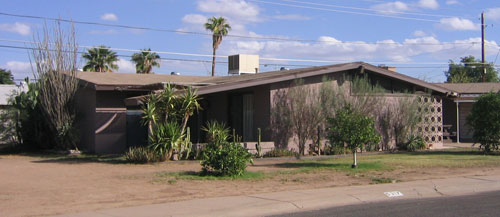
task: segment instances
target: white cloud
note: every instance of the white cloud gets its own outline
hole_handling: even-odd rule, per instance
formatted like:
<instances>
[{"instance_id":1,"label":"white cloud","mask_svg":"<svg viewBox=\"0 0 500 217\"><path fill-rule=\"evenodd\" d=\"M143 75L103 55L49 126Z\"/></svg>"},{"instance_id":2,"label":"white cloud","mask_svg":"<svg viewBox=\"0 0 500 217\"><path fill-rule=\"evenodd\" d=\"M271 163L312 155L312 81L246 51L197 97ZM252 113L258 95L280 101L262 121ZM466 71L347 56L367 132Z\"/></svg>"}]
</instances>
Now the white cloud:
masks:
<instances>
[{"instance_id":1,"label":"white cloud","mask_svg":"<svg viewBox=\"0 0 500 217\"><path fill-rule=\"evenodd\" d=\"M372 6L372 9L374 9L378 11L380 13L387 14L391 14L408 11L409 9L408 5L406 3L398 1L394 1L396 2L390 2L379 4Z\"/></svg>"},{"instance_id":2,"label":"white cloud","mask_svg":"<svg viewBox=\"0 0 500 217\"><path fill-rule=\"evenodd\" d=\"M490 8L485 11L485 18L490 20L494 20L496 21L500 20L500 8Z\"/></svg>"},{"instance_id":3,"label":"white cloud","mask_svg":"<svg viewBox=\"0 0 500 217\"><path fill-rule=\"evenodd\" d=\"M33 78L33 74L31 68L31 64L30 62L14 61L9 61L0 67L11 71L14 77L14 79L23 79L27 77Z\"/></svg>"},{"instance_id":4,"label":"white cloud","mask_svg":"<svg viewBox=\"0 0 500 217\"><path fill-rule=\"evenodd\" d=\"M472 22L472 21L467 19L455 17L451 17L453 18L443 18L440 20L440 24L437 25L447 30L475 30L479 29L480 25Z\"/></svg>"},{"instance_id":5,"label":"white cloud","mask_svg":"<svg viewBox=\"0 0 500 217\"><path fill-rule=\"evenodd\" d=\"M427 35L424 31L420 30L417 30L413 32L413 36L418 37L422 37Z\"/></svg>"},{"instance_id":6,"label":"white cloud","mask_svg":"<svg viewBox=\"0 0 500 217\"><path fill-rule=\"evenodd\" d=\"M200 0L197 2L198 6L197 7L200 11L208 13L212 13L218 16L222 16L227 17L231 20L237 20L247 22L254 22L262 20L259 15L260 10L258 6L247 2L243 0Z\"/></svg>"},{"instance_id":7,"label":"white cloud","mask_svg":"<svg viewBox=\"0 0 500 217\"><path fill-rule=\"evenodd\" d=\"M247 24L251 23L260 22L264 20L260 14L260 8L256 5L247 2L242 0L197 0L197 9L202 13L198 14L187 14L182 19L183 24L185 25L177 29L181 31L205 31L203 24L207 22L208 17L217 16L215 17L221 16L226 18L228 23L231 27L231 34L245 35L250 33L246 28Z\"/></svg>"},{"instance_id":8,"label":"white cloud","mask_svg":"<svg viewBox=\"0 0 500 217\"><path fill-rule=\"evenodd\" d=\"M17 22L13 23L15 24L7 24L9 23L0 24L0 31L4 31L16 33L22 35L29 35L31 32L31 28L28 24Z\"/></svg>"},{"instance_id":9,"label":"white cloud","mask_svg":"<svg viewBox=\"0 0 500 217\"><path fill-rule=\"evenodd\" d=\"M206 16L199 14L187 14L182 18L182 22L189 24L197 24L202 25L207 22L207 18L208 19Z\"/></svg>"},{"instance_id":10,"label":"white cloud","mask_svg":"<svg viewBox=\"0 0 500 217\"><path fill-rule=\"evenodd\" d=\"M136 73L136 71L135 64L130 61L124 59L120 59L115 63L118 65L119 69L118 68L117 72L122 73Z\"/></svg>"},{"instance_id":11,"label":"white cloud","mask_svg":"<svg viewBox=\"0 0 500 217\"><path fill-rule=\"evenodd\" d=\"M277 15L273 16L274 19L283 20L298 20L296 21L305 20L309 20L312 18L303 15L297 14L286 14L282 15Z\"/></svg>"},{"instance_id":12,"label":"white cloud","mask_svg":"<svg viewBox=\"0 0 500 217\"><path fill-rule=\"evenodd\" d=\"M459 1L455 0L447 0L446 3L448 5L454 5L459 4Z\"/></svg>"},{"instance_id":13,"label":"white cloud","mask_svg":"<svg viewBox=\"0 0 500 217\"><path fill-rule=\"evenodd\" d=\"M421 0L418 2L418 6L422 8L429 9L434 9L434 10L439 8L439 3L435 0Z\"/></svg>"},{"instance_id":14,"label":"white cloud","mask_svg":"<svg viewBox=\"0 0 500 217\"><path fill-rule=\"evenodd\" d=\"M118 18L115 14L111 13L107 13L103 14L100 18L101 20L110 21L117 21L118 19Z\"/></svg>"},{"instance_id":15,"label":"white cloud","mask_svg":"<svg viewBox=\"0 0 500 217\"><path fill-rule=\"evenodd\" d=\"M440 61L446 63L449 59L457 57L457 54L480 54L480 49L479 38L472 38L460 41L449 41L453 43L443 43L432 36L409 38L401 42L397 42L393 40L383 40L376 43L365 43L362 41L343 41L331 36L322 36L317 39L324 43L310 43L291 41L250 41L246 40L234 41L230 41L223 43L220 49L221 55L228 55L240 53L251 54L257 54L265 58L280 58L303 59L325 60L339 63L356 61L377 62L409 62L418 60L421 61L422 57L434 61ZM500 47L493 41L488 42L487 52L494 56ZM299 62L303 64L317 65L326 63L319 63ZM264 62L270 62L269 59Z\"/></svg>"},{"instance_id":16,"label":"white cloud","mask_svg":"<svg viewBox=\"0 0 500 217\"><path fill-rule=\"evenodd\" d=\"M31 70L31 66L30 62L12 61L8 61L6 64L6 68L13 71L26 71Z\"/></svg>"}]
</instances>

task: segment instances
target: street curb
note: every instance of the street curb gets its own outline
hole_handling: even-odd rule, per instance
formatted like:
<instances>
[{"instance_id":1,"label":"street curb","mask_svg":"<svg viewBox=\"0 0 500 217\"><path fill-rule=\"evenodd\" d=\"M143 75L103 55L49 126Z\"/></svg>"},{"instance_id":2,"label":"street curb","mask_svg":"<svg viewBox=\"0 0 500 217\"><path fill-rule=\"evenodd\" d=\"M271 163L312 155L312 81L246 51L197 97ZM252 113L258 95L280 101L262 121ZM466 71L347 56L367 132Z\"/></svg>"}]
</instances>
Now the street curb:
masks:
<instances>
[{"instance_id":1,"label":"street curb","mask_svg":"<svg viewBox=\"0 0 500 217\"><path fill-rule=\"evenodd\" d=\"M432 198L465 195L500 190L500 176L467 176L465 177L415 181L391 184L385 184L328 188L279 192L227 197L208 198L159 204L146 205L142 206L109 209L66 215L61 216L75 217L92 216L102 217L117 216L149 216L153 217L158 216L262 216L314 210L330 207L395 200ZM386 192L400 192L403 196L387 197Z\"/></svg>"}]
</instances>

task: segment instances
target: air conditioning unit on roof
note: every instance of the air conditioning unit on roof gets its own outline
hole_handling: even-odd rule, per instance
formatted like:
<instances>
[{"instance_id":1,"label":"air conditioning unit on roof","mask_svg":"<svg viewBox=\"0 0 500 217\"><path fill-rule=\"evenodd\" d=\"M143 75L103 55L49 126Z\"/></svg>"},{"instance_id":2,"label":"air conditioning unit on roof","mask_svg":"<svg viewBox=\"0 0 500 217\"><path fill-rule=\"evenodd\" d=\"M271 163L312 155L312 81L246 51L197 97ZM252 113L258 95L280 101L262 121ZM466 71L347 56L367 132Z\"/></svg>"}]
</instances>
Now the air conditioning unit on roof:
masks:
<instances>
[{"instance_id":1,"label":"air conditioning unit on roof","mask_svg":"<svg viewBox=\"0 0 500 217\"><path fill-rule=\"evenodd\" d=\"M228 57L228 74L231 75L251 74L255 74L258 73L259 69L259 57L260 56L256 55L238 54L236 55L232 55Z\"/></svg>"}]
</instances>

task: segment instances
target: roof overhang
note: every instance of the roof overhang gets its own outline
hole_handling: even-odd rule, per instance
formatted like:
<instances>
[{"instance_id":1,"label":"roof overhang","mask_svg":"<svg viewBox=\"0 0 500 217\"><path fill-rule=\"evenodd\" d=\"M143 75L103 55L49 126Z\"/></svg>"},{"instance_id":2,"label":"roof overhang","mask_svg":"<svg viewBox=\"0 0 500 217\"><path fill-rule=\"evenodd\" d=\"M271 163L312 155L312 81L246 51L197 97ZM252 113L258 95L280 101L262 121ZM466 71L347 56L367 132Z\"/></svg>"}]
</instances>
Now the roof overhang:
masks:
<instances>
[{"instance_id":1,"label":"roof overhang","mask_svg":"<svg viewBox=\"0 0 500 217\"><path fill-rule=\"evenodd\" d=\"M203 86L196 87L198 95L203 95L239 89L275 83L285 81L289 81L297 79L315 76L322 75L351 70L368 71L393 79L405 82L426 88L427 89L445 95L454 95L455 93L448 89L408 76L362 62L353 62L355 63L340 64L323 67L313 67L294 71L290 70L290 72L286 73L254 78L249 77L249 79L211 85L208 83ZM129 106L142 104L143 96L133 97L125 99L125 104Z\"/></svg>"}]
</instances>

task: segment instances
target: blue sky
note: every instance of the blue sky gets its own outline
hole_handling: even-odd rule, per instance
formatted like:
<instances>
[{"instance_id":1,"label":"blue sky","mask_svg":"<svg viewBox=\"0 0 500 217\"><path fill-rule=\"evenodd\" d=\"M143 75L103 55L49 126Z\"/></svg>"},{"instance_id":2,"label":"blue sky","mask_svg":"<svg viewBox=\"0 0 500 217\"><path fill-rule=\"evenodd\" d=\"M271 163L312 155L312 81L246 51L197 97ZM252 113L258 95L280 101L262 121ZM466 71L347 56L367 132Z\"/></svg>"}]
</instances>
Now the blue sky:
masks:
<instances>
[{"instance_id":1,"label":"blue sky","mask_svg":"<svg viewBox=\"0 0 500 217\"><path fill-rule=\"evenodd\" d=\"M282 67L295 68L301 65L320 65L356 61L397 66L398 72L434 82L443 82L448 60L459 61L460 56L473 55L480 58L480 15L483 10L486 14L486 54L488 62L495 62L499 50L500 20L500 5L497 1L431 0L398 1L360 0L171 0L99 0L74 1L62 0L17 0L3 2L0 12L7 13L69 19L110 24L125 25L202 33L208 33L202 26L210 16L225 16L233 28L228 34L238 36L249 36L253 38L225 37L218 51L219 61L227 61L223 56L240 53L247 54L257 54L261 57L262 71L270 71ZM148 48L156 51L207 55L211 55L211 37L203 34L185 34L92 25L75 24L79 44L86 46L105 45L109 47L134 50ZM39 32L45 20L14 17L0 15L0 45L17 46L30 46L11 40L31 41L34 33ZM0 47L0 67L10 69L18 80L32 73L27 50ZM209 75L210 63L173 60L165 60L154 71L158 73L168 73L175 71L185 75ZM209 56L160 53L161 57L170 59L211 60ZM135 73L134 66L127 57L122 57L118 64L120 73ZM216 75L227 75L227 66L222 63L216 65ZM119 55L132 55L131 51L115 50ZM263 40L262 38L280 38L288 40Z\"/></svg>"}]
</instances>

